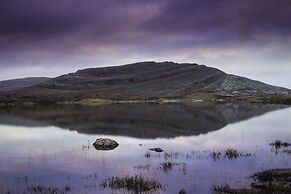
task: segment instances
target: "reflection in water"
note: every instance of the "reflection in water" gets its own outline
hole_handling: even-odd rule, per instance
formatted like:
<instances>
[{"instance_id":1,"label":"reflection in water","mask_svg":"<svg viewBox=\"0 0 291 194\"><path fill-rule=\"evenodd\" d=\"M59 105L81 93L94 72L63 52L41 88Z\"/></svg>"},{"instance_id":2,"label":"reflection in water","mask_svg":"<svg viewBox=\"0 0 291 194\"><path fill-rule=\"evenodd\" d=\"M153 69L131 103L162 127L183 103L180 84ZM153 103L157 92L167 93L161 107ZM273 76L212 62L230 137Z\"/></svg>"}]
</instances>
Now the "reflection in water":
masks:
<instances>
[{"instance_id":1,"label":"reflection in water","mask_svg":"<svg viewBox=\"0 0 291 194\"><path fill-rule=\"evenodd\" d=\"M291 133L290 108L275 111L262 115L264 113L282 108L281 106L261 105L221 105L211 106L176 104L163 104L159 105L151 104L120 104L94 107L69 106L33 107L2 109L0 115L0 193L10 192L15 193L27 193L38 187L42 189L57 188L61 191L69 189L68 193L126 193L125 189L116 190L112 187L102 187L108 178L115 177L110 180L128 181L137 176L142 183L148 180L161 185L162 189L154 190L154 193L178 193L183 189L189 193L210 193L213 185L222 185L227 183L236 188L249 187L251 181L248 177L254 173L262 170L274 168L291 168L290 155L284 153L274 154L269 144L277 139L283 142L290 142ZM97 151L91 144L98 138L108 138L116 140L120 145L115 149L108 151ZM237 151L247 156L233 158L223 157L224 151L229 149ZM160 146L164 151L159 153L148 150ZM221 157L213 159L212 153L222 153Z\"/></svg>"},{"instance_id":2,"label":"reflection in water","mask_svg":"<svg viewBox=\"0 0 291 194\"><path fill-rule=\"evenodd\" d=\"M112 105L92 106L50 106L43 107L39 106L31 107L11 108L3 110L0 109L0 123L10 125L18 125L31 127L34 126L52 125L86 134L93 134L116 135L144 138L171 137L195 135L204 134L221 128L230 123L233 123L263 114L267 112L285 107L286 106L245 104L220 104L216 105L194 104L110 104Z\"/></svg>"}]
</instances>

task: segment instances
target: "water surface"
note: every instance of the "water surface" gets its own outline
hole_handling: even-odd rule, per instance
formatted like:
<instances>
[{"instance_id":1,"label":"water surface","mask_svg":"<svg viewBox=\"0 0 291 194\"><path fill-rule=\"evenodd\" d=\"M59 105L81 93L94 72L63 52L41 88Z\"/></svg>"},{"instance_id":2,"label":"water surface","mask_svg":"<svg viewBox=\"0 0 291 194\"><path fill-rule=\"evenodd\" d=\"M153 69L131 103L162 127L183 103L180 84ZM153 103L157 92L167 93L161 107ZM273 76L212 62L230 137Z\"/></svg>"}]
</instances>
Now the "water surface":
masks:
<instances>
[{"instance_id":1,"label":"water surface","mask_svg":"<svg viewBox=\"0 0 291 194\"><path fill-rule=\"evenodd\" d=\"M248 177L261 170L277 168L291 168L290 155L282 152L276 153L269 144L277 139L290 142L291 138L290 119L291 109L286 106L246 104L220 104L216 105L186 104L114 104L116 105L88 106L46 106L4 108L0 109L0 193L10 192L15 193L28 192L28 188L36 186L59 188L70 188L69 193L126 193L126 190L113 190L102 187L101 183L107 178L115 176L122 177L138 175L159 181L163 186L163 190L157 190L152 193L177 193L184 188L188 193L211 193L212 185L221 185L226 183L235 188L248 188L252 180ZM120 144L116 149L109 151L96 151L92 145L95 140L101 137L112 138ZM247 156L230 159L222 157L218 158L211 157L212 152L223 152L229 148L234 149ZM154 147L160 147L166 151L159 153L148 150ZM164 165L170 163L170 167Z\"/></svg>"}]
</instances>

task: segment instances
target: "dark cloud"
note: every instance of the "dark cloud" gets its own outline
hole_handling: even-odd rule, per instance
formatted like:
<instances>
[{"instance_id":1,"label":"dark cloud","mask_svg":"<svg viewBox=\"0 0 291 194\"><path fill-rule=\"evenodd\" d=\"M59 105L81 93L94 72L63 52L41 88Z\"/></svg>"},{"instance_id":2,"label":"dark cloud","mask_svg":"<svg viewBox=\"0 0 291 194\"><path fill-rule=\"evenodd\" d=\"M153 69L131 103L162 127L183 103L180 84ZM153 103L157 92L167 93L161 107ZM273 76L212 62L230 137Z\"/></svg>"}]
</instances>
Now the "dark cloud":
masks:
<instances>
[{"instance_id":1,"label":"dark cloud","mask_svg":"<svg viewBox=\"0 0 291 194\"><path fill-rule=\"evenodd\" d=\"M269 34L290 36L291 28L291 2L287 0L285 1L262 0L250 1L234 1L230 0L218 1L176 1L172 0L160 12L157 16L153 18L144 25L144 29L151 32L161 34L171 34L175 35L180 34L191 34L195 35L219 33L217 38L222 40L230 36L235 38L251 38L253 34L257 36L257 33L261 35Z\"/></svg>"},{"instance_id":2,"label":"dark cloud","mask_svg":"<svg viewBox=\"0 0 291 194\"><path fill-rule=\"evenodd\" d=\"M206 34L214 36L216 34L221 41L230 37L235 38L241 37L243 39L251 38L254 33L262 34L289 35L291 31L291 3L287 0L278 1L268 0L246 1L236 1L226 0L222 1L208 0L157 1L133 1L123 0L119 1L73 0L2 0L0 6L0 38L3 42L7 38L11 38L16 41L51 40L61 40L65 37L73 37L72 41L82 42L82 41L107 43L116 44L120 42L130 41L134 42L144 38L154 38L157 36L174 36L178 37L183 35L202 36Z\"/></svg>"},{"instance_id":3,"label":"dark cloud","mask_svg":"<svg viewBox=\"0 0 291 194\"><path fill-rule=\"evenodd\" d=\"M291 0L258 0L254 1L212 0L122 0L115 1L100 0L0 0L0 67L28 65L36 66L54 64L70 66L70 64L83 63L106 59L114 61L119 57L131 59L132 55L143 55L148 57L134 57L142 60L153 58L160 55L170 58L175 52L188 53L192 56L197 50L211 52L218 49L220 53L231 50L238 52L238 47L246 47L261 44L284 44L291 43Z\"/></svg>"},{"instance_id":4,"label":"dark cloud","mask_svg":"<svg viewBox=\"0 0 291 194\"><path fill-rule=\"evenodd\" d=\"M64 0L60 1L56 0L2 0L0 7L0 27L1 25L0 35L3 36L13 37L18 40L33 39L39 40L45 38L61 38L58 36L74 36L78 40L84 40L88 39L99 40L108 39L116 36L116 34L121 34L126 30L133 30L129 27L140 17L138 12L143 10L144 3L135 3L138 1L102 1L88 0L84 1L80 0ZM89 36L82 36L84 35L91 35Z\"/></svg>"}]
</instances>

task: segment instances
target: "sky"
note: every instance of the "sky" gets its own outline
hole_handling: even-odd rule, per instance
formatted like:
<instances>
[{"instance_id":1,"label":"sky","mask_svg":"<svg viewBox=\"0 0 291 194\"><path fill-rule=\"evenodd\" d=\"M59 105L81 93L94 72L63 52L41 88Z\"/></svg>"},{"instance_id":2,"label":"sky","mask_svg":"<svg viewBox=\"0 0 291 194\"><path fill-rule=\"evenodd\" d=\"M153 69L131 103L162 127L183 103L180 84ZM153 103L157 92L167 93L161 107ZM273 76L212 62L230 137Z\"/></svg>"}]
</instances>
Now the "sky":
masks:
<instances>
[{"instance_id":1,"label":"sky","mask_svg":"<svg viewBox=\"0 0 291 194\"><path fill-rule=\"evenodd\" d=\"M90 67L114 66L142 61L166 61L196 63L218 68L228 73L244 76L271 84L291 88L291 0L285 0L60 0L0 0L0 80L37 76L44 76L53 77Z\"/></svg>"}]
</instances>

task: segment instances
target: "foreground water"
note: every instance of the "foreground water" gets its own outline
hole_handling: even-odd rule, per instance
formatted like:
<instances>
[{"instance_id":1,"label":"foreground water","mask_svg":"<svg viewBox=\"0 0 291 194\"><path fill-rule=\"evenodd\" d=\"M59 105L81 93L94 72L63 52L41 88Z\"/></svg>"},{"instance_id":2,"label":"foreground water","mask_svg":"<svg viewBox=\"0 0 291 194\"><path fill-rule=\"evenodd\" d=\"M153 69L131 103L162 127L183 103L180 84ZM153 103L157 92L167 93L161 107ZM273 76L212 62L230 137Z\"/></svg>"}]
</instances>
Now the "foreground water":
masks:
<instances>
[{"instance_id":1,"label":"foreground water","mask_svg":"<svg viewBox=\"0 0 291 194\"><path fill-rule=\"evenodd\" d=\"M38 189L57 189L61 192L76 193L128 193L132 190L104 187L105 179L113 177L129 177L137 175L147 180L155 180L163 186L150 192L155 193L178 193L182 188L189 193L211 193L213 186L227 184L234 188L249 188L252 181L250 177L253 173L268 169L285 168L291 168L290 153L272 148L269 144L277 139L291 142L291 108L283 106L267 105L227 104L213 105L187 104L118 104L93 107L73 106L60 106L5 108L0 110L0 193L25 193L38 192ZM99 137L112 138L120 144L116 149L109 151L97 151L91 144ZM242 155L236 158L223 157L224 152L229 148L238 151ZM165 152L158 153L148 150L155 147L161 147ZM213 153L222 153L218 157Z\"/></svg>"}]
</instances>

